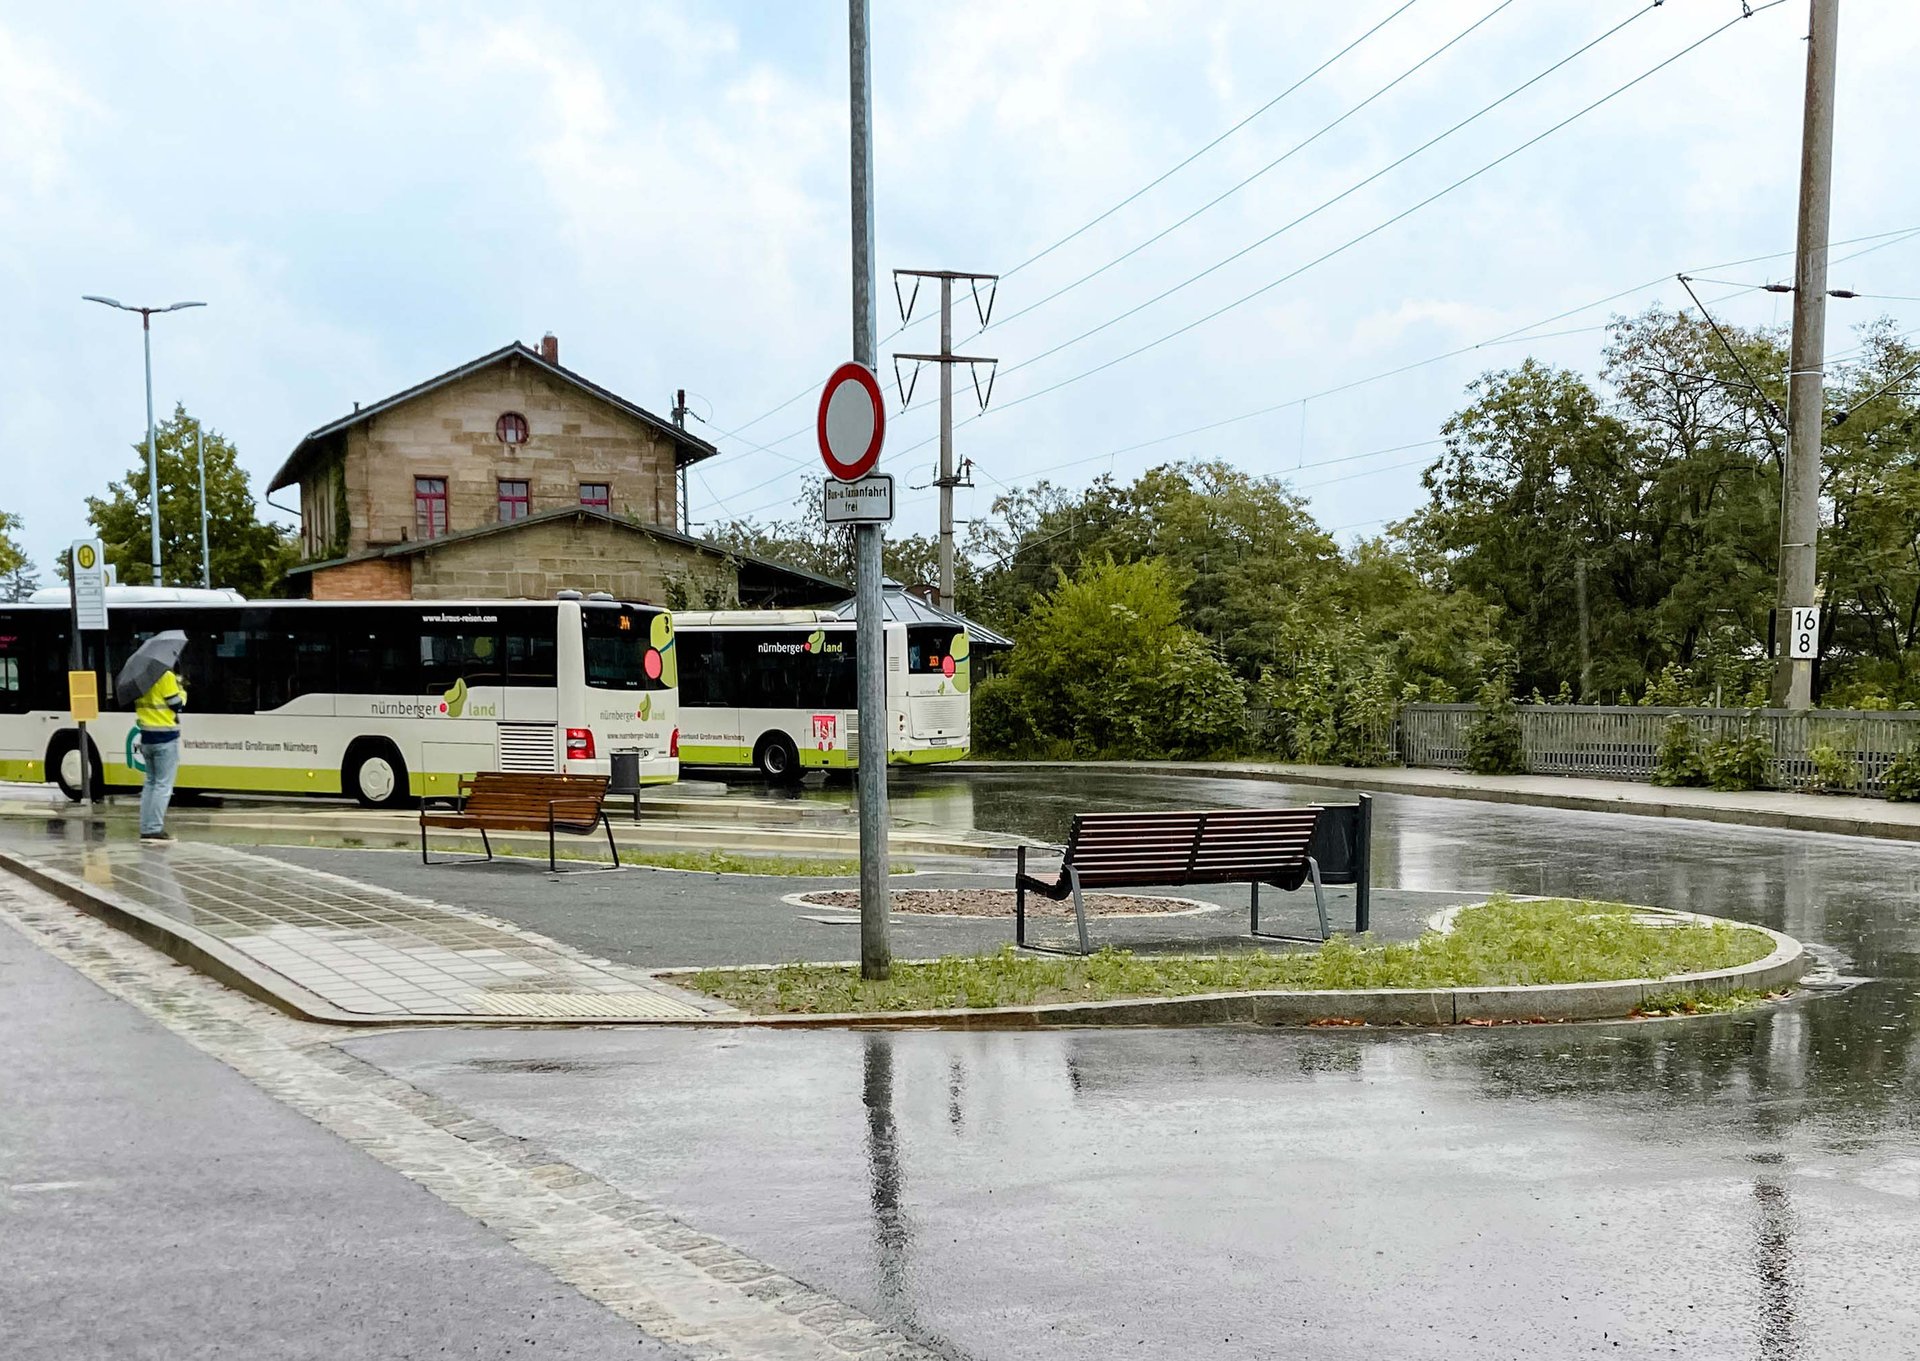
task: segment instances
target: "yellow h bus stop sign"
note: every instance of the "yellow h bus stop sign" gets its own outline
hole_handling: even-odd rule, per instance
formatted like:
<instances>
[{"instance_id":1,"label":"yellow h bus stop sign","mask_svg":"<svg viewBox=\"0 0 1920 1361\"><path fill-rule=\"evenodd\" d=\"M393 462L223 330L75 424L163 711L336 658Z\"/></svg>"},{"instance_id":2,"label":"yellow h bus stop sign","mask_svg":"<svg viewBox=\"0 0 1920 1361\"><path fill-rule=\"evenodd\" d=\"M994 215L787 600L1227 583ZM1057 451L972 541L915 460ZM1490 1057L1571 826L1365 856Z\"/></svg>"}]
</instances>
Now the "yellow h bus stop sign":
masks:
<instances>
[{"instance_id":1,"label":"yellow h bus stop sign","mask_svg":"<svg viewBox=\"0 0 1920 1361\"><path fill-rule=\"evenodd\" d=\"M70 711L74 721L83 723L97 720L99 716L99 705L97 675L91 671L70 671L68 675Z\"/></svg>"}]
</instances>

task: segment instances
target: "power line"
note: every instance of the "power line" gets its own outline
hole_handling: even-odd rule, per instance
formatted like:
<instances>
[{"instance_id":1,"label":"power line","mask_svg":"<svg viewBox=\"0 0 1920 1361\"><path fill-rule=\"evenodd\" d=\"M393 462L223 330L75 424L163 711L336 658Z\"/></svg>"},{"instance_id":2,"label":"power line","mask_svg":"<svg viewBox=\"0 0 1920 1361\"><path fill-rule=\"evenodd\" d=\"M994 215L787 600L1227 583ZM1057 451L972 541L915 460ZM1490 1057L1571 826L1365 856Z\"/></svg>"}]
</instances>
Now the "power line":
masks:
<instances>
[{"instance_id":1,"label":"power line","mask_svg":"<svg viewBox=\"0 0 1920 1361\"><path fill-rule=\"evenodd\" d=\"M1542 333L1541 328L1652 289L1673 284L1677 274L1671 271L1479 341L1300 396L1115 449L1028 471L1029 477L1110 459L1146 448L1205 433L1343 393L1502 344L1545 340L1606 330L1608 323ZM1848 238L1832 244L1837 247L1870 242L1878 243L1840 259L1849 259L1920 237L1920 225ZM1696 268L1700 272L1732 269L1792 256L1792 249L1709 263ZM733 495L739 498L751 495L792 474L784 472ZM1756 289L1754 285L1738 285L1735 292L1710 299L1715 305ZM979 464L975 469L1005 489L1013 489ZM787 503L783 500L753 507L746 516ZM1844 358L1854 350L1829 357Z\"/></svg>"},{"instance_id":2,"label":"power line","mask_svg":"<svg viewBox=\"0 0 1920 1361\"><path fill-rule=\"evenodd\" d=\"M1179 283L1089 329L1004 370L1009 375L1071 347L1180 292L1332 207L1457 133L1614 36L1660 6L1656 2L1642 8L1550 66L1407 153L1297 217Z\"/></svg>"},{"instance_id":3,"label":"power line","mask_svg":"<svg viewBox=\"0 0 1920 1361\"><path fill-rule=\"evenodd\" d=\"M1008 277L1045 257L1135 201L1268 112L1371 38L1415 5L1419 0L1406 1L1278 94L1173 166L1080 226L1004 272L1001 277ZM817 385L812 385L721 436L731 438L817 390ZM883 346L918 322L905 322L878 343Z\"/></svg>"},{"instance_id":4,"label":"power line","mask_svg":"<svg viewBox=\"0 0 1920 1361\"><path fill-rule=\"evenodd\" d=\"M1389 14L1273 98L1166 171L1071 232L1002 273L1002 278L1009 277L1045 257L1135 201L1260 117L1368 40L1412 7L1419 0L1407 0Z\"/></svg>"},{"instance_id":5,"label":"power line","mask_svg":"<svg viewBox=\"0 0 1920 1361\"><path fill-rule=\"evenodd\" d=\"M1177 221L1086 274L1003 318L1001 324L1009 323L1036 310L1108 271L1193 221L1270 172L1373 103L1448 51L1517 1L1502 0L1492 10L1341 114L1252 174L1241 180Z\"/></svg>"},{"instance_id":6,"label":"power line","mask_svg":"<svg viewBox=\"0 0 1920 1361\"><path fill-rule=\"evenodd\" d=\"M1672 65L1742 21L1745 16L1735 17L1667 58L1507 152L1406 209L1289 272L1188 323L1107 361L998 406L1000 413L1059 390L1154 349L1256 299L1376 235L1475 180ZM1782 4L1785 0L1772 0L1751 10L1754 16Z\"/></svg>"}]
</instances>

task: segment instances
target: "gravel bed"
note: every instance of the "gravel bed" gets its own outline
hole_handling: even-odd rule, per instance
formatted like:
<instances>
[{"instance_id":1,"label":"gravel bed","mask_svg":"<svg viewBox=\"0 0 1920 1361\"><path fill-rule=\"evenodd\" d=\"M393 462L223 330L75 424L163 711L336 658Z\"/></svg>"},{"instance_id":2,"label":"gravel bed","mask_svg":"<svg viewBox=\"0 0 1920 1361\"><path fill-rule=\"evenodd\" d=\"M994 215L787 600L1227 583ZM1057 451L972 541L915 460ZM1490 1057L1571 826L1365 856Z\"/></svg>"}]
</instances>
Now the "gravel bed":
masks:
<instances>
[{"instance_id":1,"label":"gravel bed","mask_svg":"<svg viewBox=\"0 0 1920 1361\"><path fill-rule=\"evenodd\" d=\"M1012 919L1015 912L1015 894L1011 889L980 888L896 889L891 893L891 911L904 914ZM1089 916L1151 916L1180 914L1197 910L1215 910L1218 905L1182 898L1091 892L1083 896ZM861 900L856 890L825 890L800 894L800 901L811 907L857 911ZM1031 892L1027 896L1027 912L1030 917L1071 917L1073 909L1071 898L1056 902Z\"/></svg>"}]
</instances>

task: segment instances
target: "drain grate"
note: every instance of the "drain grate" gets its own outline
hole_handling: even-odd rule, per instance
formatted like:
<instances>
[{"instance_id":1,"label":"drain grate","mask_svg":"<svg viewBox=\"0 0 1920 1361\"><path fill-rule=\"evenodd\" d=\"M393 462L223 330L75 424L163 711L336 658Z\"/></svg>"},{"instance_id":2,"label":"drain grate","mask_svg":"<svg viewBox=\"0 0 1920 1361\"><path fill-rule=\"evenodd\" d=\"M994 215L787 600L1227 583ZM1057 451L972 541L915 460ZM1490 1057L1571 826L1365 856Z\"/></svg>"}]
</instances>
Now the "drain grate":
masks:
<instances>
[{"instance_id":1,"label":"drain grate","mask_svg":"<svg viewBox=\"0 0 1920 1361\"><path fill-rule=\"evenodd\" d=\"M507 1016L602 1018L700 1018L709 1014L695 1006L666 995L646 992L620 993L518 992L514 993L476 993L471 996L474 1013Z\"/></svg>"}]
</instances>

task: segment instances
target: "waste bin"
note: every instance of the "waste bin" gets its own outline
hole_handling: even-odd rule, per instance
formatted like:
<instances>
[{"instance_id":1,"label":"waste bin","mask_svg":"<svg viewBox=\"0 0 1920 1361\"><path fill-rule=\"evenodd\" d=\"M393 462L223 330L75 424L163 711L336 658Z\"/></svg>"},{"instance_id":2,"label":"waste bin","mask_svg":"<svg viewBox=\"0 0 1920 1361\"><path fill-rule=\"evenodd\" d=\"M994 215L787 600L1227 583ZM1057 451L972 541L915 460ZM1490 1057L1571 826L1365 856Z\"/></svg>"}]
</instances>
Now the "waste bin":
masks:
<instances>
[{"instance_id":1,"label":"waste bin","mask_svg":"<svg viewBox=\"0 0 1920 1361\"><path fill-rule=\"evenodd\" d=\"M641 754L638 748L613 749L610 753L610 767L609 794L623 794L632 796L632 816L635 823L640 821L639 799L641 792L640 765Z\"/></svg>"}]
</instances>

